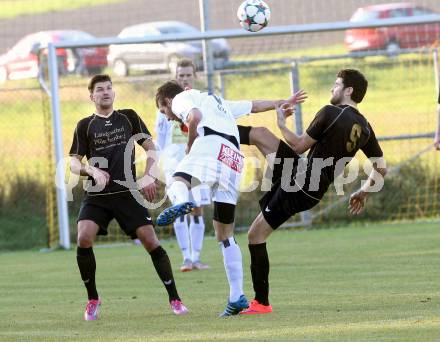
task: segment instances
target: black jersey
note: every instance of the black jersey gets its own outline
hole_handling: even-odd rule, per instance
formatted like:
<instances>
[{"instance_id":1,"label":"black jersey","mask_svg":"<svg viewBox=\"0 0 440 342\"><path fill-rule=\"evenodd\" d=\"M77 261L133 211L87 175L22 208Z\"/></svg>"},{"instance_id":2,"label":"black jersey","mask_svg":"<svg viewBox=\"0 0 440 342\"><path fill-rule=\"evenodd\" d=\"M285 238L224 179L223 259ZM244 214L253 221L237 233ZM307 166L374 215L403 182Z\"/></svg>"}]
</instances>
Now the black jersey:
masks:
<instances>
[{"instance_id":1,"label":"black jersey","mask_svg":"<svg viewBox=\"0 0 440 342\"><path fill-rule=\"evenodd\" d=\"M129 146L130 138L134 135L142 133L142 136L135 141L140 145L147 139L151 139L151 135L144 123L135 111L130 109L114 110L111 115L105 118L94 114L79 121L76 127L69 155L73 155L86 156L90 165L102 169L110 174L110 181L104 189L98 193L111 193L128 190L127 188L114 181L126 181L124 170L124 158L126 147L131 149L130 159L125 162L129 164L127 168L131 171L131 177L135 180L134 150L134 146ZM104 159L107 164L105 166L95 158ZM94 186L93 178L89 177L89 178ZM89 188L88 192L92 194L92 192Z\"/></svg>"},{"instance_id":2,"label":"black jersey","mask_svg":"<svg viewBox=\"0 0 440 342\"><path fill-rule=\"evenodd\" d=\"M378 157L382 157L383 153L376 138L372 128L364 116L356 109L348 105L332 106L334 105L326 105L317 113L307 130L307 134L317 141L311 148L307 157L307 170L303 190L317 198L321 198L327 190L329 185L333 182L334 178L341 174L346 166L360 148L368 158Z\"/></svg>"}]
</instances>

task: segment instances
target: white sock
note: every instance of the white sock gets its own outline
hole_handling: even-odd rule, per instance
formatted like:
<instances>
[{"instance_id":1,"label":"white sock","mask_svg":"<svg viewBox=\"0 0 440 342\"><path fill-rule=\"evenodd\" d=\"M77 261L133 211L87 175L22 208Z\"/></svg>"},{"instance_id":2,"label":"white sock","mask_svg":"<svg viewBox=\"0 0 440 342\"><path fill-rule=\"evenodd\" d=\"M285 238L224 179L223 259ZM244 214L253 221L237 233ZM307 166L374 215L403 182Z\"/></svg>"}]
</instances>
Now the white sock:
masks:
<instances>
[{"instance_id":1,"label":"white sock","mask_svg":"<svg viewBox=\"0 0 440 342\"><path fill-rule=\"evenodd\" d=\"M190 215L190 223L189 230L190 228L191 250L191 255L193 263L200 260L200 254L202 249L204 236L205 226L203 216L196 216Z\"/></svg>"},{"instance_id":2,"label":"white sock","mask_svg":"<svg viewBox=\"0 0 440 342\"><path fill-rule=\"evenodd\" d=\"M230 292L229 299L230 302L236 302L243 293L243 275L242 256L240 248L236 243L234 237L231 237L226 240L220 242L221 249L223 254L224 265L230 288Z\"/></svg>"},{"instance_id":3,"label":"white sock","mask_svg":"<svg viewBox=\"0 0 440 342\"><path fill-rule=\"evenodd\" d=\"M190 239L188 225L187 221L186 216L183 216L176 219L173 224L176 237L179 246L182 252L183 258L185 260L191 260Z\"/></svg>"},{"instance_id":4,"label":"white sock","mask_svg":"<svg viewBox=\"0 0 440 342\"><path fill-rule=\"evenodd\" d=\"M174 181L169 187L167 190L167 193L173 205L182 203L187 202L188 202L189 198L189 192L188 188L184 182L180 181Z\"/></svg>"}]
</instances>

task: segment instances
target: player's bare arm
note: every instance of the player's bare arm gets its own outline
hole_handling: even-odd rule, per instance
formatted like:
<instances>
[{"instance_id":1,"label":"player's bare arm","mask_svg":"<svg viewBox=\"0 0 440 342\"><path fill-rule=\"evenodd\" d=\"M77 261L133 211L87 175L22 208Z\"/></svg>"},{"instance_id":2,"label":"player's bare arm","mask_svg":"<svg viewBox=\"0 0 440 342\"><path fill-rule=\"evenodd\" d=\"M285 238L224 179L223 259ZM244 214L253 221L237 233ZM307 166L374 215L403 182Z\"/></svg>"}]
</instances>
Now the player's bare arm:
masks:
<instances>
[{"instance_id":1,"label":"player's bare arm","mask_svg":"<svg viewBox=\"0 0 440 342\"><path fill-rule=\"evenodd\" d=\"M275 109L277 105L280 106L284 104L289 104L291 107L297 104L302 103L306 100L307 96L306 92L302 90L299 90L286 100L287 99L279 100L256 100L252 101L252 108L251 112L256 113L263 112Z\"/></svg>"},{"instance_id":2,"label":"player's bare arm","mask_svg":"<svg viewBox=\"0 0 440 342\"><path fill-rule=\"evenodd\" d=\"M89 176L93 178L98 186L104 186L108 184L110 180L110 175L105 171L95 167L82 163L83 156L77 155L72 155L70 161L70 168L73 173L78 175L85 176Z\"/></svg>"},{"instance_id":3,"label":"player's bare arm","mask_svg":"<svg viewBox=\"0 0 440 342\"><path fill-rule=\"evenodd\" d=\"M384 178L387 172L387 168L383 166L382 168L377 165L385 165L385 162L383 158L380 158L380 160L373 163L373 169L370 174L368 178L361 188L350 196L349 205L349 210L350 214L355 215L362 213L364 208L367 195L371 192L372 187L376 184L378 177Z\"/></svg>"},{"instance_id":4,"label":"player's bare arm","mask_svg":"<svg viewBox=\"0 0 440 342\"><path fill-rule=\"evenodd\" d=\"M154 175L157 174L155 170L157 159L156 150L154 142L150 139L146 139L142 144L142 148L147 152L147 157L146 164L143 177L140 179L138 181L139 190L148 201L152 201L154 199L156 192L156 184Z\"/></svg>"},{"instance_id":5,"label":"player's bare arm","mask_svg":"<svg viewBox=\"0 0 440 342\"><path fill-rule=\"evenodd\" d=\"M286 103L280 106L276 106L277 116L277 124L286 141L290 146L297 154L301 154L305 152L311 148L316 142L316 140L312 138L306 133L304 133L300 136L291 131L286 125L286 118L292 114L292 107Z\"/></svg>"},{"instance_id":6,"label":"player's bare arm","mask_svg":"<svg viewBox=\"0 0 440 342\"><path fill-rule=\"evenodd\" d=\"M196 107L189 112L187 119L188 135L187 152L189 152L194 141L197 137L198 136L197 131L197 126L201 120L203 115L202 114Z\"/></svg>"}]
</instances>

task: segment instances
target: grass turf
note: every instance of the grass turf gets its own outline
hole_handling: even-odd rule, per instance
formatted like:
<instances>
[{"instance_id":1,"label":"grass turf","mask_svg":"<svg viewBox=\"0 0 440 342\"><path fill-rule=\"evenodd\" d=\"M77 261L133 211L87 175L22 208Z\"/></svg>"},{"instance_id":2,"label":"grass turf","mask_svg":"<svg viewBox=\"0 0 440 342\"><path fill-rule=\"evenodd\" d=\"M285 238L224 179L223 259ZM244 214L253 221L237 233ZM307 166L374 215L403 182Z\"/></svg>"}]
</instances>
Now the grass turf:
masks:
<instances>
[{"instance_id":1,"label":"grass turf","mask_svg":"<svg viewBox=\"0 0 440 342\"><path fill-rule=\"evenodd\" d=\"M270 237L268 247L271 263L271 301L275 312L269 315L221 319L216 317L224 308L228 291L221 255L214 238L206 238L202 259L213 267L209 270L181 273L177 270L181 260L175 241L167 241L163 243L171 258L180 295L190 310L189 316L175 317L169 309L165 292L156 275L150 260L141 247L130 245L119 248L96 248L98 289L103 301L101 320L94 322L83 322L82 317L85 304L85 294L76 265L75 251L59 251L51 253L27 252L14 252L0 254L0 340L5 341L202 341L281 341L304 340L335 341L434 341L440 338L439 248L440 231L437 224L390 224L308 231L279 231ZM245 235L239 235L238 240L242 246L245 275L245 293L252 299L252 290L249 271L249 258Z\"/></svg>"}]
</instances>

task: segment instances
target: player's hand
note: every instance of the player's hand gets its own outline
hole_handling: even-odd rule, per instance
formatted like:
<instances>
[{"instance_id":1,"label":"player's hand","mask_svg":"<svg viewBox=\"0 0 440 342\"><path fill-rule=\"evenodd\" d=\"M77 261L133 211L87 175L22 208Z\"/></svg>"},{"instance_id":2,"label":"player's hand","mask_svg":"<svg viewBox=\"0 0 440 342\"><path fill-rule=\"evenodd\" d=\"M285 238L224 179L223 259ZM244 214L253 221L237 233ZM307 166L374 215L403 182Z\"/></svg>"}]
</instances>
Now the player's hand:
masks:
<instances>
[{"instance_id":1,"label":"player's hand","mask_svg":"<svg viewBox=\"0 0 440 342\"><path fill-rule=\"evenodd\" d=\"M288 98L286 102L293 106L297 104L302 103L306 100L308 96L306 92L304 90L300 90L296 92L289 98Z\"/></svg>"},{"instance_id":2,"label":"player's hand","mask_svg":"<svg viewBox=\"0 0 440 342\"><path fill-rule=\"evenodd\" d=\"M277 104L275 108L276 109L277 117L277 124L279 128L283 128L286 127L286 118L291 115L291 113L287 115L286 113L293 111L293 108L287 103L285 103L281 105Z\"/></svg>"},{"instance_id":3,"label":"player's hand","mask_svg":"<svg viewBox=\"0 0 440 342\"><path fill-rule=\"evenodd\" d=\"M355 215L361 214L364 208L367 194L367 193L361 190L358 190L350 196L349 204L348 209L349 207L350 214Z\"/></svg>"},{"instance_id":4,"label":"player's hand","mask_svg":"<svg viewBox=\"0 0 440 342\"><path fill-rule=\"evenodd\" d=\"M109 182L110 181L110 177L109 173L98 168L97 167L89 166L87 172L94 180L97 186L101 187L105 187Z\"/></svg>"},{"instance_id":5,"label":"player's hand","mask_svg":"<svg viewBox=\"0 0 440 342\"><path fill-rule=\"evenodd\" d=\"M137 181L139 189L141 193L147 201L151 202L154 200L156 193L156 183L154 178L149 175L145 175Z\"/></svg>"}]
</instances>

